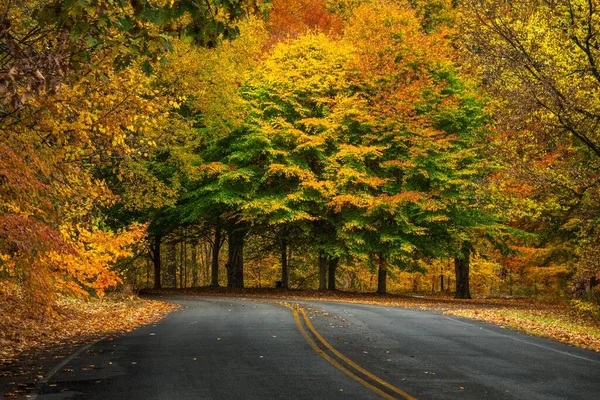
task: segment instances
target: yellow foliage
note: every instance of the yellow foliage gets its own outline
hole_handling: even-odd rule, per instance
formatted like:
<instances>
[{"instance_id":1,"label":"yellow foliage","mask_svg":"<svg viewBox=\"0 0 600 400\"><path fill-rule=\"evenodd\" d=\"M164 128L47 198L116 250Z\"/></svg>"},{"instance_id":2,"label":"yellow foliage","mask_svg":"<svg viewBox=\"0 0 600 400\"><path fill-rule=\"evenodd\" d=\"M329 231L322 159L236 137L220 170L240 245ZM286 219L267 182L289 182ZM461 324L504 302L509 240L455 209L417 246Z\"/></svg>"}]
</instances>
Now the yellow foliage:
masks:
<instances>
[{"instance_id":1,"label":"yellow foliage","mask_svg":"<svg viewBox=\"0 0 600 400\"><path fill-rule=\"evenodd\" d=\"M371 198L361 194L356 196L345 194L337 195L330 201L328 205L333 208L337 212L341 212L343 208L348 207L363 208L367 208L371 202Z\"/></svg>"},{"instance_id":2,"label":"yellow foliage","mask_svg":"<svg viewBox=\"0 0 600 400\"><path fill-rule=\"evenodd\" d=\"M98 210L112 206L120 199L97 174L98 168L109 174L118 173L120 161L151 151L159 137L158 129L167 124L169 106L164 96L152 90L152 79L135 67L116 72L102 60L103 54L99 53L95 69L82 79L67 86L54 96L46 96L31 100L22 111L22 122L6 127L0 140L0 198L0 278L22 283L36 301L47 299L56 290L101 294L120 280L110 269L116 260L129 255L126 247L142 238L144 227L134 227L118 232L110 232L97 227L102 225ZM134 188L141 191L141 183Z\"/></svg>"},{"instance_id":3,"label":"yellow foliage","mask_svg":"<svg viewBox=\"0 0 600 400\"><path fill-rule=\"evenodd\" d=\"M267 175L276 175L280 174L289 179L292 178L297 178L302 181L313 181L314 175L310 170L302 168L296 165L271 164L268 168Z\"/></svg>"},{"instance_id":4,"label":"yellow foliage","mask_svg":"<svg viewBox=\"0 0 600 400\"><path fill-rule=\"evenodd\" d=\"M596 318L600 318L600 306L597 304L588 301L584 301L576 299L572 299L570 302L571 307L581 314L589 316L592 316Z\"/></svg>"},{"instance_id":5,"label":"yellow foliage","mask_svg":"<svg viewBox=\"0 0 600 400\"><path fill-rule=\"evenodd\" d=\"M210 138L220 137L230 132L233 126L239 126L246 118L246 105L239 95L239 88L260 59L262 49L268 38L263 22L258 18L251 17L246 21L239 22L240 36L235 40L225 42L215 48L202 48L180 41L174 41L174 51L169 57L169 62L157 71L158 79L166 84L166 90L176 93L180 101L176 101L178 107L184 102L192 111L199 114Z\"/></svg>"}]
</instances>

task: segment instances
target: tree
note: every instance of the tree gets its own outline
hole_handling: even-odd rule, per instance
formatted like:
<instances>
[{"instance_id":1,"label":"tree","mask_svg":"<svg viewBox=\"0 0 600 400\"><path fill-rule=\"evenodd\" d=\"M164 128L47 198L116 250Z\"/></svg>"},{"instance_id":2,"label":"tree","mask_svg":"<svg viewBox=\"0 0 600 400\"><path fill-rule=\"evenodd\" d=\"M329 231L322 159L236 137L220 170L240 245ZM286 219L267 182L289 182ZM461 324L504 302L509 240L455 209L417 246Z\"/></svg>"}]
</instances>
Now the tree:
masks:
<instances>
[{"instance_id":1,"label":"tree","mask_svg":"<svg viewBox=\"0 0 600 400\"><path fill-rule=\"evenodd\" d=\"M323 175L328 154L336 148L343 125L333 117L337 109L347 106L351 102L347 98L350 93L344 68L350 56L349 47L333 41L322 34L306 34L296 39L278 45L244 89L245 98L253 105L253 118L247 134L241 137L248 144L242 150L245 155L238 154L236 160L246 159L258 168L257 180L259 184L252 197L242 208L244 215L255 223L281 226L281 232L289 232L292 226L307 224L313 227L312 221L328 218L323 214L330 186Z\"/></svg>"},{"instance_id":2,"label":"tree","mask_svg":"<svg viewBox=\"0 0 600 400\"><path fill-rule=\"evenodd\" d=\"M27 288L29 293L44 300L58 290L101 295L106 288L118 282L120 278L110 269L116 260L130 254L130 244L141 239L142 225L129 225L135 218L127 217L120 221L110 220L104 212L123 199L128 203L127 211L132 214L148 208L175 202L180 182L156 162L158 131L169 137L174 130L189 132L189 124L174 113L182 99L157 89L155 79L142 71L156 66L154 59L168 49L175 33L206 45L214 45L214 41L201 39L228 36L234 32L233 21L242 15L242 3L237 1L215 4L203 2L202 7L191 9L195 2L181 0L165 9L155 2L139 1L98 2L94 1L63 2L33 1L4 3L1 15L0 118L3 134L0 144L0 266L3 276ZM215 25L199 26L215 18Z\"/></svg>"},{"instance_id":3,"label":"tree","mask_svg":"<svg viewBox=\"0 0 600 400\"><path fill-rule=\"evenodd\" d=\"M136 138L141 148L138 156L131 156L119 164L120 174L112 177L112 189L122 197L125 211L112 216L124 223L127 219L149 222L150 249L152 254L161 249L154 246L181 226L199 225L206 231L213 231L216 237L212 241L213 277L212 284L218 287L218 272L219 252L223 244L221 232L223 228L216 218L203 217L196 213L182 214L179 207L192 182L198 178L197 165L203 161L199 150L212 140L221 137L242 120L243 110L237 91L246 70L252 66L266 35L261 20L254 19L239 24L243 33L236 39L213 49L199 48L181 41L173 41L173 50L166 65L157 64L154 76L147 77L150 96L162 95L160 108L169 111L168 117L154 119L155 125L139 132L143 137ZM160 281L160 256L151 254L155 267L155 283ZM175 261L167 259L168 264Z\"/></svg>"},{"instance_id":4,"label":"tree","mask_svg":"<svg viewBox=\"0 0 600 400\"><path fill-rule=\"evenodd\" d=\"M171 2L167 5L160 1L144 0L118 0L110 3L95 0L69 1L46 1L28 0L20 2L4 2L0 23L3 56L0 66L0 102L4 107L1 119L10 116L28 102L28 98L43 92L56 93L66 79L84 77L96 63L96 54L101 53L117 68L127 67L140 58L146 71L152 70L151 60L159 58L172 49L172 38L177 37L205 46L214 47L222 38L234 38L240 31L235 24L240 17L254 13L268 11L268 2L253 2L244 0L214 1L180 0Z\"/></svg>"},{"instance_id":5,"label":"tree","mask_svg":"<svg viewBox=\"0 0 600 400\"><path fill-rule=\"evenodd\" d=\"M56 289L52 284L64 280L69 281L69 287L74 288L80 283L85 286L85 272L75 268L74 253L84 258L93 245L91 241L110 238L126 247L126 242L108 234L122 231L126 238L127 226L110 227L100 210L114 205L118 200L98 173L105 170L114 171L118 165L116 161L141 150L137 141L128 140L136 129L144 131L155 122L160 122L162 107L153 101L161 101L159 95L152 100L144 97L146 80L141 72L130 69L116 73L96 71L85 80L66 88L56 95L32 100L32 109L36 110L35 119L26 118L3 129L2 145L5 149L1 174L6 183L0 189L2 196L0 219L4 220L0 247L23 276L35 277L36 283L27 278L20 280L30 286L31 292L50 294ZM92 269L99 271L104 258L104 268L109 268L115 260L95 252L97 260L89 260L81 265L80 269L90 268L89 277L93 276ZM16 232L26 226L35 227L25 240ZM93 81L103 75L110 76L111 80L101 88ZM24 178L24 173L29 180L25 186L13 180ZM19 249L15 247L15 241L28 244ZM44 259L52 254L52 264ZM120 106L127 107L129 112L124 113ZM125 253L111 251L116 255Z\"/></svg>"},{"instance_id":6,"label":"tree","mask_svg":"<svg viewBox=\"0 0 600 400\"><path fill-rule=\"evenodd\" d=\"M378 267L379 293L386 292L387 266L391 264L403 269L416 267L416 260L424 257L461 256L461 244L465 239L465 232L490 220L474 211L476 204L474 180L486 173L479 161L478 143L485 120L481 102L477 100L470 87L462 82L451 60L451 47L443 31L424 32L414 10L407 5L369 5L356 8L345 32L345 38L359 49L354 64L356 73L355 85L367 101L371 120L338 157L337 175L334 180L339 194L331 203L339 210L345 208L343 230L357 257L370 259L370 264Z\"/></svg>"},{"instance_id":7,"label":"tree","mask_svg":"<svg viewBox=\"0 0 600 400\"><path fill-rule=\"evenodd\" d=\"M600 86L600 75L597 68L598 48L595 43L599 27L597 3L584 0L535 1L527 4L492 0L471 0L464 3L463 20L459 25L462 29L462 44L468 52L468 58L481 74L481 81L494 99L493 108L498 134L494 151L505 167L505 172L498 175L495 188L505 193L499 197L515 225L539 233L537 246L544 249L536 264L542 267L560 266L573 272L579 285L599 275L594 256L599 239L597 229L600 212L597 201L600 188L597 171L600 164L600 107L596 94Z\"/></svg>"},{"instance_id":8,"label":"tree","mask_svg":"<svg viewBox=\"0 0 600 400\"><path fill-rule=\"evenodd\" d=\"M497 90L512 117L527 121L538 120L554 134L570 138L596 157L600 157L600 132L597 125L600 115L596 99L587 95L596 91L600 84L600 72L596 64L599 54L594 42L597 33L599 15L593 1L583 0L570 1L564 0L554 2L538 1L526 6L522 4L510 4L493 0L474 0L466 3L466 17L477 23L467 30L469 46L482 62L483 70L489 80L488 84ZM510 104L530 104L534 108L511 107Z\"/></svg>"}]
</instances>

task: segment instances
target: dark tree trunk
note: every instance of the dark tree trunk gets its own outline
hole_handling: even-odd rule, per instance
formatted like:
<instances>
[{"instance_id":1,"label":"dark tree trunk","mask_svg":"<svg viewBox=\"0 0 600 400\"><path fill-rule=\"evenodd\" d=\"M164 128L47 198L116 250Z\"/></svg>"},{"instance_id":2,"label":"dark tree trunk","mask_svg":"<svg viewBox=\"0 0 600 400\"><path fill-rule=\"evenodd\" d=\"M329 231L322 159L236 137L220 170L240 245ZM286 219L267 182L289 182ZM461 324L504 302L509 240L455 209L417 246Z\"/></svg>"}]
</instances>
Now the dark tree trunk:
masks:
<instances>
[{"instance_id":1,"label":"dark tree trunk","mask_svg":"<svg viewBox=\"0 0 600 400\"><path fill-rule=\"evenodd\" d=\"M192 274L192 287L196 287L198 286L199 274L199 266L198 262L197 251L198 243L194 242L192 242L191 247L191 252Z\"/></svg>"},{"instance_id":2,"label":"dark tree trunk","mask_svg":"<svg viewBox=\"0 0 600 400\"><path fill-rule=\"evenodd\" d=\"M380 294L386 294L387 292L387 266L385 260L385 258L379 255L378 260L378 282L377 293Z\"/></svg>"},{"instance_id":3,"label":"dark tree trunk","mask_svg":"<svg viewBox=\"0 0 600 400\"><path fill-rule=\"evenodd\" d=\"M339 258L330 257L329 259L328 266L328 289L331 290L336 290L336 272L339 262Z\"/></svg>"},{"instance_id":4,"label":"dark tree trunk","mask_svg":"<svg viewBox=\"0 0 600 400\"><path fill-rule=\"evenodd\" d=\"M184 288L186 287L187 271L187 269L185 261L185 241L180 242L180 251L179 270L180 272L179 287Z\"/></svg>"},{"instance_id":5,"label":"dark tree trunk","mask_svg":"<svg viewBox=\"0 0 600 400\"><path fill-rule=\"evenodd\" d=\"M462 246L460 255L454 258L455 270L456 287L455 298L460 299L471 299L471 296L469 286L469 279L470 257L470 247L466 244Z\"/></svg>"},{"instance_id":6,"label":"dark tree trunk","mask_svg":"<svg viewBox=\"0 0 600 400\"><path fill-rule=\"evenodd\" d=\"M162 237L160 236L156 236L152 244L152 258L154 265L154 289L161 289L161 252L160 252Z\"/></svg>"},{"instance_id":7,"label":"dark tree trunk","mask_svg":"<svg viewBox=\"0 0 600 400\"><path fill-rule=\"evenodd\" d=\"M219 255L222 238L221 228L218 224L215 228L214 240L213 244L212 253L211 278L211 287L219 287Z\"/></svg>"},{"instance_id":8,"label":"dark tree trunk","mask_svg":"<svg viewBox=\"0 0 600 400\"><path fill-rule=\"evenodd\" d=\"M211 270L212 250L213 248L211 243L207 241L202 243L201 247L202 255L202 263L204 268L203 271L203 282L207 282L205 283L210 286L212 277L211 274Z\"/></svg>"},{"instance_id":9,"label":"dark tree trunk","mask_svg":"<svg viewBox=\"0 0 600 400\"><path fill-rule=\"evenodd\" d=\"M287 236L287 231L285 227L282 227L280 234L280 248L281 270L281 287L285 289L289 289L289 281L288 260L287 249L288 245Z\"/></svg>"},{"instance_id":10,"label":"dark tree trunk","mask_svg":"<svg viewBox=\"0 0 600 400\"><path fill-rule=\"evenodd\" d=\"M152 261L151 258L146 261L146 275L145 284L145 288L149 288L150 286L149 280L150 276L150 272L152 268L151 263L152 265Z\"/></svg>"},{"instance_id":11,"label":"dark tree trunk","mask_svg":"<svg viewBox=\"0 0 600 400\"><path fill-rule=\"evenodd\" d=\"M183 243L183 256L184 276L184 288L186 288L188 284L188 248L187 243L185 240Z\"/></svg>"},{"instance_id":12,"label":"dark tree trunk","mask_svg":"<svg viewBox=\"0 0 600 400\"><path fill-rule=\"evenodd\" d=\"M326 290L327 288L327 258L324 253L320 252L318 261L319 263L319 290Z\"/></svg>"},{"instance_id":13,"label":"dark tree trunk","mask_svg":"<svg viewBox=\"0 0 600 400\"><path fill-rule=\"evenodd\" d=\"M165 283L172 288L177 288L177 253L176 244L173 240L173 242L167 244L167 266L168 264L167 273L167 278Z\"/></svg>"},{"instance_id":14,"label":"dark tree trunk","mask_svg":"<svg viewBox=\"0 0 600 400\"><path fill-rule=\"evenodd\" d=\"M245 230L233 228L228 231L228 252L227 273L228 281L227 286L231 288L244 288L243 267L243 253Z\"/></svg>"}]
</instances>

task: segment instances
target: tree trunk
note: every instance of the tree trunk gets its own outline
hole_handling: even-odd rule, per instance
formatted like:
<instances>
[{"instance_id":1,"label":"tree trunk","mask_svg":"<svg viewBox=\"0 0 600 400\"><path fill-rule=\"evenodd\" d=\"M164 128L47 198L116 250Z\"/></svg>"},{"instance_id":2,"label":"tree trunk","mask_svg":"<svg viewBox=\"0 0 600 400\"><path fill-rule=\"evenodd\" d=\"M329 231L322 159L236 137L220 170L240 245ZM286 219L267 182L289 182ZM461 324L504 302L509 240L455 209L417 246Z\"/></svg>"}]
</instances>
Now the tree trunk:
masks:
<instances>
[{"instance_id":1,"label":"tree trunk","mask_svg":"<svg viewBox=\"0 0 600 400\"><path fill-rule=\"evenodd\" d=\"M289 278L288 265L287 244L288 246L286 228L282 227L280 234L280 248L281 270L281 287L285 289L289 289Z\"/></svg>"},{"instance_id":2,"label":"tree trunk","mask_svg":"<svg viewBox=\"0 0 600 400\"><path fill-rule=\"evenodd\" d=\"M327 258L323 252L321 252L320 251L318 260L319 266L319 290L326 290L327 288Z\"/></svg>"},{"instance_id":3,"label":"tree trunk","mask_svg":"<svg viewBox=\"0 0 600 400\"><path fill-rule=\"evenodd\" d=\"M245 231L238 228L233 228L228 231L228 252L227 273L228 281L227 286L231 288L244 288L243 265L243 252Z\"/></svg>"},{"instance_id":4,"label":"tree trunk","mask_svg":"<svg viewBox=\"0 0 600 400\"><path fill-rule=\"evenodd\" d=\"M183 246L183 250L184 280L184 288L187 288L188 282L188 255L188 248L187 243L184 239Z\"/></svg>"},{"instance_id":5,"label":"tree trunk","mask_svg":"<svg viewBox=\"0 0 600 400\"><path fill-rule=\"evenodd\" d=\"M151 259L148 259L146 262L146 275L145 284L145 288L149 288L150 286L149 282L150 276L150 272L152 268L152 263Z\"/></svg>"},{"instance_id":6,"label":"tree trunk","mask_svg":"<svg viewBox=\"0 0 600 400\"><path fill-rule=\"evenodd\" d=\"M215 228L214 240L212 250L211 279L211 287L219 287L219 257L221 240L221 228L218 224Z\"/></svg>"},{"instance_id":7,"label":"tree trunk","mask_svg":"<svg viewBox=\"0 0 600 400\"><path fill-rule=\"evenodd\" d=\"M470 247L466 244L464 244L461 249L461 254L454 258L456 281L456 287L455 298L460 299L471 299L471 296L469 286L469 279L470 257Z\"/></svg>"},{"instance_id":8,"label":"tree trunk","mask_svg":"<svg viewBox=\"0 0 600 400\"><path fill-rule=\"evenodd\" d=\"M206 282L206 285L210 285L212 278L211 273L212 275L211 269L212 251L213 247L209 241L205 241L207 242L203 242L201 247L203 260L203 283Z\"/></svg>"},{"instance_id":9,"label":"tree trunk","mask_svg":"<svg viewBox=\"0 0 600 400\"><path fill-rule=\"evenodd\" d=\"M180 273L179 286L181 288L185 288L186 286L186 281L187 275L186 277L187 270L186 272L185 257L184 255L185 251L185 241L180 242L180 249L179 253L180 257L179 262L179 269Z\"/></svg>"},{"instance_id":10,"label":"tree trunk","mask_svg":"<svg viewBox=\"0 0 600 400\"><path fill-rule=\"evenodd\" d=\"M197 252L198 243L192 241L191 250L192 274L192 287L197 287L198 285L199 271Z\"/></svg>"},{"instance_id":11,"label":"tree trunk","mask_svg":"<svg viewBox=\"0 0 600 400\"><path fill-rule=\"evenodd\" d=\"M160 236L156 236L153 243L152 251L153 253L152 258L154 265L154 289L161 289L161 252L160 252L162 237Z\"/></svg>"},{"instance_id":12,"label":"tree trunk","mask_svg":"<svg viewBox=\"0 0 600 400\"><path fill-rule=\"evenodd\" d=\"M378 260L378 284L377 293L380 294L386 294L387 292L387 264L386 266L385 258L379 255Z\"/></svg>"},{"instance_id":13,"label":"tree trunk","mask_svg":"<svg viewBox=\"0 0 600 400\"><path fill-rule=\"evenodd\" d=\"M167 244L167 272L165 282L165 284L172 288L177 288L177 258L176 243L173 241Z\"/></svg>"},{"instance_id":14,"label":"tree trunk","mask_svg":"<svg viewBox=\"0 0 600 400\"><path fill-rule=\"evenodd\" d=\"M339 262L339 258L335 257L336 258L332 257L329 258L328 267L328 273L329 277L328 281L328 289L331 290L336 290L336 272Z\"/></svg>"}]
</instances>

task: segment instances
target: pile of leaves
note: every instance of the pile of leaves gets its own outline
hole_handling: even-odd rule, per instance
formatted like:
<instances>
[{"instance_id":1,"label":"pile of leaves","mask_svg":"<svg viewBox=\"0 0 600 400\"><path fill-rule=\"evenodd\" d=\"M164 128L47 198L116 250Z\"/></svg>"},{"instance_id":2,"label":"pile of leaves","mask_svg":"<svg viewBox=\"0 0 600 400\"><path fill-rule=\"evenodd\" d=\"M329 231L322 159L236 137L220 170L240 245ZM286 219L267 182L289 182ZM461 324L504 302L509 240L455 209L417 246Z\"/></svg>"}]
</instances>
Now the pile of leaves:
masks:
<instances>
[{"instance_id":1,"label":"pile of leaves","mask_svg":"<svg viewBox=\"0 0 600 400\"><path fill-rule=\"evenodd\" d=\"M336 301L353 303L395 306L440 312L445 314L474 319L517 330L532 335L546 338L578 347L600 352L600 319L597 314L582 312L581 307L576 307L566 302L544 302L526 298L481 298L470 300L454 299L448 296L413 296L393 294L383 294L335 291L260 289L196 288L194 289L177 289L147 290L148 294L187 294L244 297L272 298L294 300Z\"/></svg>"},{"instance_id":2,"label":"pile of leaves","mask_svg":"<svg viewBox=\"0 0 600 400\"><path fill-rule=\"evenodd\" d=\"M64 344L71 345L96 340L102 337L130 331L141 325L152 323L162 319L166 314L179 307L173 304L156 301L140 299L131 295L108 296L102 299L79 300L70 298L58 299L51 308L35 307L25 301L14 291L11 295L5 293L0 295L0 367L13 363L21 355L36 350Z\"/></svg>"}]
</instances>

